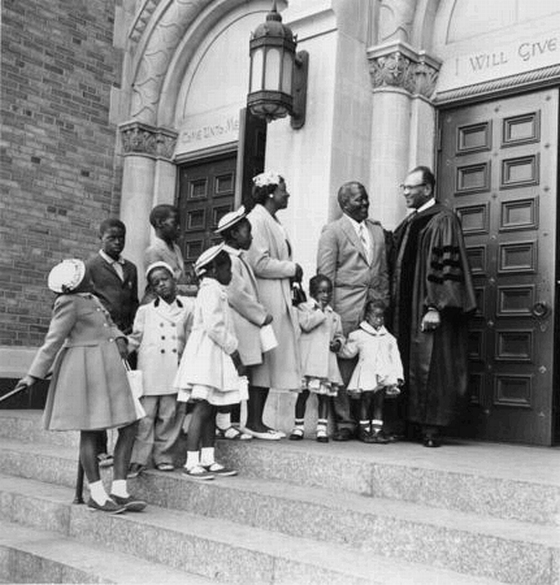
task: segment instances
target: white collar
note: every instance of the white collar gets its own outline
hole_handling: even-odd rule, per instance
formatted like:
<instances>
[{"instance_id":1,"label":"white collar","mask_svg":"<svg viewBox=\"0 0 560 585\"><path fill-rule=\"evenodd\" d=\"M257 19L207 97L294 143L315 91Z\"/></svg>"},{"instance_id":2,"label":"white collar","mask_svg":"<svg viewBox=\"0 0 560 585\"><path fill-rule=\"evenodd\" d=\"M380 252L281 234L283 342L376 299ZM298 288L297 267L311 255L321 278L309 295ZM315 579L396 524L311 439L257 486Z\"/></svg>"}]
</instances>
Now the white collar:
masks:
<instances>
[{"instance_id":1,"label":"white collar","mask_svg":"<svg viewBox=\"0 0 560 585\"><path fill-rule=\"evenodd\" d=\"M228 253L235 256L240 256L243 250L234 248L226 244L225 244L223 249Z\"/></svg>"},{"instance_id":2,"label":"white collar","mask_svg":"<svg viewBox=\"0 0 560 585\"><path fill-rule=\"evenodd\" d=\"M436 201L434 197L433 197L425 203L416 210L418 213L430 208L436 204Z\"/></svg>"},{"instance_id":3,"label":"white collar","mask_svg":"<svg viewBox=\"0 0 560 585\"><path fill-rule=\"evenodd\" d=\"M101 249L99 252L100 256L108 263L112 265L115 263L120 263L118 264L124 265L125 261L121 254L118 259L114 259L108 255Z\"/></svg>"},{"instance_id":4,"label":"white collar","mask_svg":"<svg viewBox=\"0 0 560 585\"><path fill-rule=\"evenodd\" d=\"M361 329L374 336L383 336L387 334L388 333L384 325L377 330L370 325L370 324L365 321L362 321L359 326Z\"/></svg>"},{"instance_id":5,"label":"white collar","mask_svg":"<svg viewBox=\"0 0 560 585\"><path fill-rule=\"evenodd\" d=\"M362 225L365 229L366 225L366 224L365 220L361 222L358 222L347 214L345 213L346 218L348 219L353 227L358 234Z\"/></svg>"}]
</instances>

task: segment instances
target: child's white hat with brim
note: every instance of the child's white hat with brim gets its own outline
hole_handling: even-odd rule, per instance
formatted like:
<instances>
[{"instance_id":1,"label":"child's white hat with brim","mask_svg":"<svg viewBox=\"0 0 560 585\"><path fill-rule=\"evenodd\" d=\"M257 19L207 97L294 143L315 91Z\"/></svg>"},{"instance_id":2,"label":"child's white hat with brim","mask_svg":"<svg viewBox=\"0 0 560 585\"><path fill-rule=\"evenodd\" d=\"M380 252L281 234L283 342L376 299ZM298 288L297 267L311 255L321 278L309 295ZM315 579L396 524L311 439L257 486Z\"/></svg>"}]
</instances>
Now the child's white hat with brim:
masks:
<instances>
[{"instance_id":1,"label":"child's white hat with brim","mask_svg":"<svg viewBox=\"0 0 560 585\"><path fill-rule=\"evenodd\" d=\"M78 259L65 259L52 268L48 276L47 284L49 289L56 293L67 293L76 289L80 284L85 276L86 270L84 262Z\"/></svg>"},{"instance_id":2,"label":"child's white hat with brim","mask_svg":"<svg viewBox=\"0 0 560 585\"><path fill-rule=\"evenodd\" d=\"M195 262L194 267L195 274L199 276L203 275L206 271L208 265L217 257L219 253L223 251L225 244L221 242L221 244L213 246L204 251Z\"/></svg>"},{"instance_id":3,"label":"child's white hat with brim","mask_svg":"<svg viewBox=\"0 0 560 585\"><path fill-rule=\"evenodd\" d=\"M145 275L146 279L149 279L149 276L152 271L158 268L162 268L167 270L171 275L172 276L174 276L174 272L172 267L167 263L163 261L156 261L148 266L146 270Z\"/></svg>"},{"instance_id":4,"label":"child's white hat with brim","mask_svg":"<svg viewBox=\"0 0 560 585\"><path fill-rule=\"evenodd\" d=\"M232 227L237 223L247 216L247 214L244 206L242 204L237 210L226 213L223 217L219 220L217 230L216 228L215 233L220 234Z\"/></svg>"}]
</instances>

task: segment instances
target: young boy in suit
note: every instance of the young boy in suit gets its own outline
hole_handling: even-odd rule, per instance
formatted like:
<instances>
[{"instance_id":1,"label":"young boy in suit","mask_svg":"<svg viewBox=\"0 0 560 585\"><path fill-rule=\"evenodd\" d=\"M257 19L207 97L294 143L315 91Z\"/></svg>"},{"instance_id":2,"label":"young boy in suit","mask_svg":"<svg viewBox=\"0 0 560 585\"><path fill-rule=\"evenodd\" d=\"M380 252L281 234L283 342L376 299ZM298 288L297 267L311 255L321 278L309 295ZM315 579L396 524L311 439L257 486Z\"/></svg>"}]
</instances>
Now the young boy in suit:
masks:
<instances>
[{"instance_id":1,"label":"young boy in suit","mask_svg":"<svg viewBox=\"0 0 560 585\"><path fill-rule=\"evenodd\" d=\"M135 315L139 304L138 299L138 279L136 266L131 262L123 258L121 254L125 246L126 230L124 223L115 218L107 218L100 224L99 235L101 242L101 250L86 263L88 273L93 283L94 293L106 308L117 327L125 334L129 334L132 330ZM98 458L101 466L111 466L113 457L107 454L107 432L100 432L98 443Z\"/></svg>"}]
</instances>

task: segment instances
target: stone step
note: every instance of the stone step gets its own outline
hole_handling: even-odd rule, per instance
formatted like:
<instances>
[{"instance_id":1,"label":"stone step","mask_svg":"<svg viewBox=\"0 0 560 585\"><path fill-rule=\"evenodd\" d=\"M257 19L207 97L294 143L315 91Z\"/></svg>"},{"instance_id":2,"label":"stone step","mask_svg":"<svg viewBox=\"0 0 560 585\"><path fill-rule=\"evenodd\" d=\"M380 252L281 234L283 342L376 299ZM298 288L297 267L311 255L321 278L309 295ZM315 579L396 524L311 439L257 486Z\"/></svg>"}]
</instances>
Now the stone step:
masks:
<instances>
[{"instance_id":1,"label":"stone step","mask_svg":"<svg viewBox=\"0 0 560 585\"><path fill-rule=\"evenodd\" d=\"M357 550L345 545L320 542L241 525L228 520L211 518L180 511L151 506L139 514L129 513L115 516L89 511L86 507L69 504L72 494L72 489L27 479L8 477L1 482L0 511L5 521L41 528L97 547L108 547L111 551L135 556L150 563L162 563L169 567L223 582L250 584L322 585L327 584L360 584L431 585L438 584L469 585L498 584L500 580L461 574L447 569L380 557L366 550ZM185 488L190 487L195 480L184 480Z\"/></svg>"},{"instance_id":2,"label":"stone step","mask_svg":"<svg viewBox=\"0 0 560 585\"><path fill-rule=\"evenodd\" d=\"M359 442L319 444L308 439L297 443L288 441L270 442L253 440L248 442L222 441L217 442L218 456L238 469L242 476L284 481L298 485L325 487L375 497L419 503L434 507L548 525L560 525L560 470L558 449L528 447L487 443L457 442L436 450L405 442L389 445L365 445ZM0 437L48 445L66 445L78 450L78 434L42 431L39 411L0 411Z\"/></svg>"},{"instance_id":3,"label":"stone step","mask_svg":"<svg viewBox=\"0 0 560 585\"><path fill-rule=\"evenodd\" d=\"M82 543L75 539L66 537L54 532L24 526L0 520L0 582L11 583L85 583L170 584L209 585L217 581L154 563L126 554L113 552L109 549Z\"/></svg>"},{"instance_id":4,"label":"stone step","mask_svg":"<svg viewBox=\"0 0 560 585\"><path fill-rule=\"evenodd\" d=\"M171 473L148 471L130 484L136 493L155 505L213 517L272 531L368 550L374 554L445 567L459 572L482 575L514 583L535 583L546 582L548 572L560 556L560 535L558 527L487 517L470 513L430 508L422 504L371 497L316 487L298 486L281 481L247 477L223 478L203 483L184 478L179 472ZM36 446L32 449L21 443L2 441L0 445L0 461L2 472L73 487L75 479L76 456L73 450L52 446ZM0 481L0 487L9 492L13 477Z\"/></svg>"}]
</instances>

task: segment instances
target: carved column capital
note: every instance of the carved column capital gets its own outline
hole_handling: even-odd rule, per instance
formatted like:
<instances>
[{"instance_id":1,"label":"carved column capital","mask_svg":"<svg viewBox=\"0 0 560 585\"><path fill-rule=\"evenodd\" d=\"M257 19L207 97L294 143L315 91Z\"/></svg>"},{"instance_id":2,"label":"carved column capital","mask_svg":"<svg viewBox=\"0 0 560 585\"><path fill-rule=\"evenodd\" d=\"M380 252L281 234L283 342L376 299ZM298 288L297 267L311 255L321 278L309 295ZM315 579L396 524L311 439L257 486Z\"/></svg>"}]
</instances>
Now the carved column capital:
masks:
<instances>
[{"instance_id":1,"label":"carved column capital","mask_svg":"<svg viewBox=\"0 0 560 585\"><path fill-rule=\"evenodd\" d=\"M388 87L400 88L413 95L421 95L430 99L435 90L441 62L430 56L424 51L417 51L402 41L392 43L375 47L368 49L369 69L373 90Z\"/></svg>"},{"instance_id":2,"label":"carved column capital","mask_svg":"<svg viewBox=\"0 0 560 585\"><path fill-rule=\"evenodd\" d=\"M175 149L178 133L172 130L161 128L157 128L141 122L135 121L120 124L119 128L121 133L123 155L140 154L156 158L171 160Z\"/></svg>"}]
</instances>

